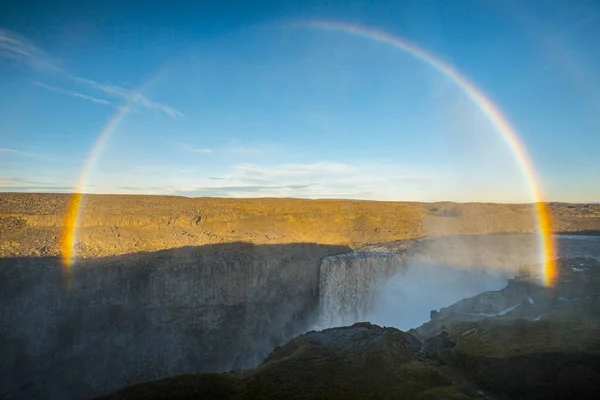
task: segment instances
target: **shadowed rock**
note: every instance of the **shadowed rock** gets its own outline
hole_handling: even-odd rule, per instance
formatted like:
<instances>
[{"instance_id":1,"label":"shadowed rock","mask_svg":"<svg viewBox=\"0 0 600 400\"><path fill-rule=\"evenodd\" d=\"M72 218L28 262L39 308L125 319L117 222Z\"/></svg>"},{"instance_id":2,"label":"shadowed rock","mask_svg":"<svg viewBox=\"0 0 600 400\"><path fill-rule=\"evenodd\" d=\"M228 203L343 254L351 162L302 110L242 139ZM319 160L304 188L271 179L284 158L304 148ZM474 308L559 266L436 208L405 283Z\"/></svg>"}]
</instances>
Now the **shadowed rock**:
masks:
<instances>
[{"instance_id":1,"label":"shadowed rock","mask_svg":"<svg viewBox=\"0 0 600 400\"><path fill-rule=\"evenodd\" d=\"M177 399L207 399L211 398L228 399L385 399L408 398L430 399L434 398L457 399L477 398L467 388L457 385L447 376L438 369L418 361L413 352L421 345L418 340L410 335L393 328L384 328L366 323L358 323L350 327L328 329L318 332L313 331L300 336L281 347L277 348L257 369L221 375L189 375L135 386L118 391L106 397L106 399L158 399L167 397Z\"/></svg>"}]
</instances>

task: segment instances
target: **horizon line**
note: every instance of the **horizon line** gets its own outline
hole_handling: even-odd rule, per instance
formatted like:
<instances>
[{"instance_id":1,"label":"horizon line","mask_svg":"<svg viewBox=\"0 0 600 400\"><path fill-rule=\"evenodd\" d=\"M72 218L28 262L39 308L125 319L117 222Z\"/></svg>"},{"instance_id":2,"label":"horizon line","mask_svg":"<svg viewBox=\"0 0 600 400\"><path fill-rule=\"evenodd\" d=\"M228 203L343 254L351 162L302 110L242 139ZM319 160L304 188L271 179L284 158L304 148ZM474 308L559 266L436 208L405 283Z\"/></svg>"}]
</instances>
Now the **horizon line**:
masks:
<instances>
[{"instance_id":1,"label":"horizon line","mask_svg":"<svg viewBox=\"0 0 600 400\"><path fill-rule=\"evenodd\" d=\"M491 204L514 205L533 205L541 203L544 204L560 204L595 205L600 204L600 201L571 201L549 200L541 202L514 202L492 201L470 200L463 201L449 200L388 200L378 199L319 197L281 197L267 196L245 197L207 196L194 197L175 194L130 193L95 193L73 192L39 192L33 191L29 192L13 191L0 191L0 195L8 194L31 195L62 195L71 196L75 195L96 196L110 196L167 197L175 197L191 199L217 199L240 200L258 200L262 199L285 200L314 200L337 201L353 201L376 202L399 203L419 203L430 204L443 203L466 204Z\"/></svg>"}]
</instances>

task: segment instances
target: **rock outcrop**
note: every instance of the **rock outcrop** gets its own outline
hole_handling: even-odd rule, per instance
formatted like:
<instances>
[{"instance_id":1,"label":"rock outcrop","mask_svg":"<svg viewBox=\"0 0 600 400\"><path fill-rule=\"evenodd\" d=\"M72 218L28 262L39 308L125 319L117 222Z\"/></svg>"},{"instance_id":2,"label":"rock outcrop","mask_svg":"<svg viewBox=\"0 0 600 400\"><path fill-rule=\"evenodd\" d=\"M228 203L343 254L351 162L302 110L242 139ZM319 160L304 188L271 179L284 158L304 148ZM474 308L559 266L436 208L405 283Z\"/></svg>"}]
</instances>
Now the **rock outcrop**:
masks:
<instances>
[{"instance_id":1,"label":"rock outcrop","mask_svg":"<svg viewBox=\"0 0 600 400\"><path fill-rule=\"evenodd\" d=\"M440 370L417 359L414 353L421 347L421 343L410 335L393 328L384 328L366 323L358 323L350 327L336 328L301 335L284 346L276 348L270 356L256 369L220 375L189 375L126 388L109 395L105 399L157 399L161 398L184 399L385 399L407 398L430 399L434 398L457 399L473 398L467 389L456 384Z\"/></svg>"}]
</instances>

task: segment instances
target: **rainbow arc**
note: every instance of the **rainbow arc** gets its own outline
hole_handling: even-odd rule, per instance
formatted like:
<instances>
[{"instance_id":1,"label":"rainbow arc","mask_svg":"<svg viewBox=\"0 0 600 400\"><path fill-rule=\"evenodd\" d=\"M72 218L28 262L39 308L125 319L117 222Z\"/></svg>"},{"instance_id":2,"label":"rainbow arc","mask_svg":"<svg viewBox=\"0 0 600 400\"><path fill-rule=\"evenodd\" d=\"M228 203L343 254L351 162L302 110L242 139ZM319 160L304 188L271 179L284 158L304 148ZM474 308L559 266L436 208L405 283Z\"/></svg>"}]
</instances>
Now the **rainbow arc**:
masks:
<instances>
[{"instance_id":1,"label":"rainbow arc","mask_svg":"<svg viewBox=\"0 0 600 400\"><path fill-rule=\"evenodd\" d=\"M557 269L555 261L555 250L552 235L550 215L548 208L544 201L539 178L529 155L517 132L497 105L476 86L454 67L435 56L431 53L404 39L376 30L344 23L328 21L312 21L291 24L296 27L334 31L365 38L392 46L415 57L441 73L457 85L485 115L510 149L515 161L520 168L529 187L531 199L535 206L538 229L538 235L543 282L547 286L553 286L557 276ZM83 168L66 216L61 242L61 254L63 264L69 271L74 258L74 247L84 188L89 174L108 138L122 120L128 107L127 106L120 109L109 121L100 133Z\"/></svg>"}]
</instances>

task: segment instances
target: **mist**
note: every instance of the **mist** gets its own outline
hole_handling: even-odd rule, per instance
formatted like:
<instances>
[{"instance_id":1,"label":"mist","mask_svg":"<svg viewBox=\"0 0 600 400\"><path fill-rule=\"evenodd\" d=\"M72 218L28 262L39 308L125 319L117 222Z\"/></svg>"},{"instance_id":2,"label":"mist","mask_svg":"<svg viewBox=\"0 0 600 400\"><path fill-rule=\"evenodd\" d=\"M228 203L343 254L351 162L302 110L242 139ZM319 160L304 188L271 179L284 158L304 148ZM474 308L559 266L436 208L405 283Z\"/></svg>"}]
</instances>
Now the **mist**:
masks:
<instances>
[{"instance_id":1,"label":"mist","mask_svg":"<svg viewBox=\"0 0 600 400\"><path fill-rule=\"evenodd\" d=\"M418 240L409 251L384 247L367 249L363 252L328 257L321 263L319 293L319 322L316 328L320 329L348 325L358 322L366 321L382 326L389 326L404 330L415 328L428 321L432 310L439 310L465 298L475 296L483 292L502 290L517 273L520 267L537 264L539 257L535 235L486 235L481 237L469 236L459 236Z\"/></svg>"},{"instance_id":2,"label":"mist","mask_svg":"<svg viewBox=\"0 0 600 400\"><path fill-rule=\"evenodd\" d=\"M475 270L462 268L455 266L444 266L428 263L415 262L411 264L405 269L381 285L372 311L365 316L367 320L377 325L394 327L402 330L406 330L417 327L430 319L430 312L450 305L462 299L476 295L482 292L499 290L506 286L509 278L506 271Z\"/></svg>"}]
</instances>

